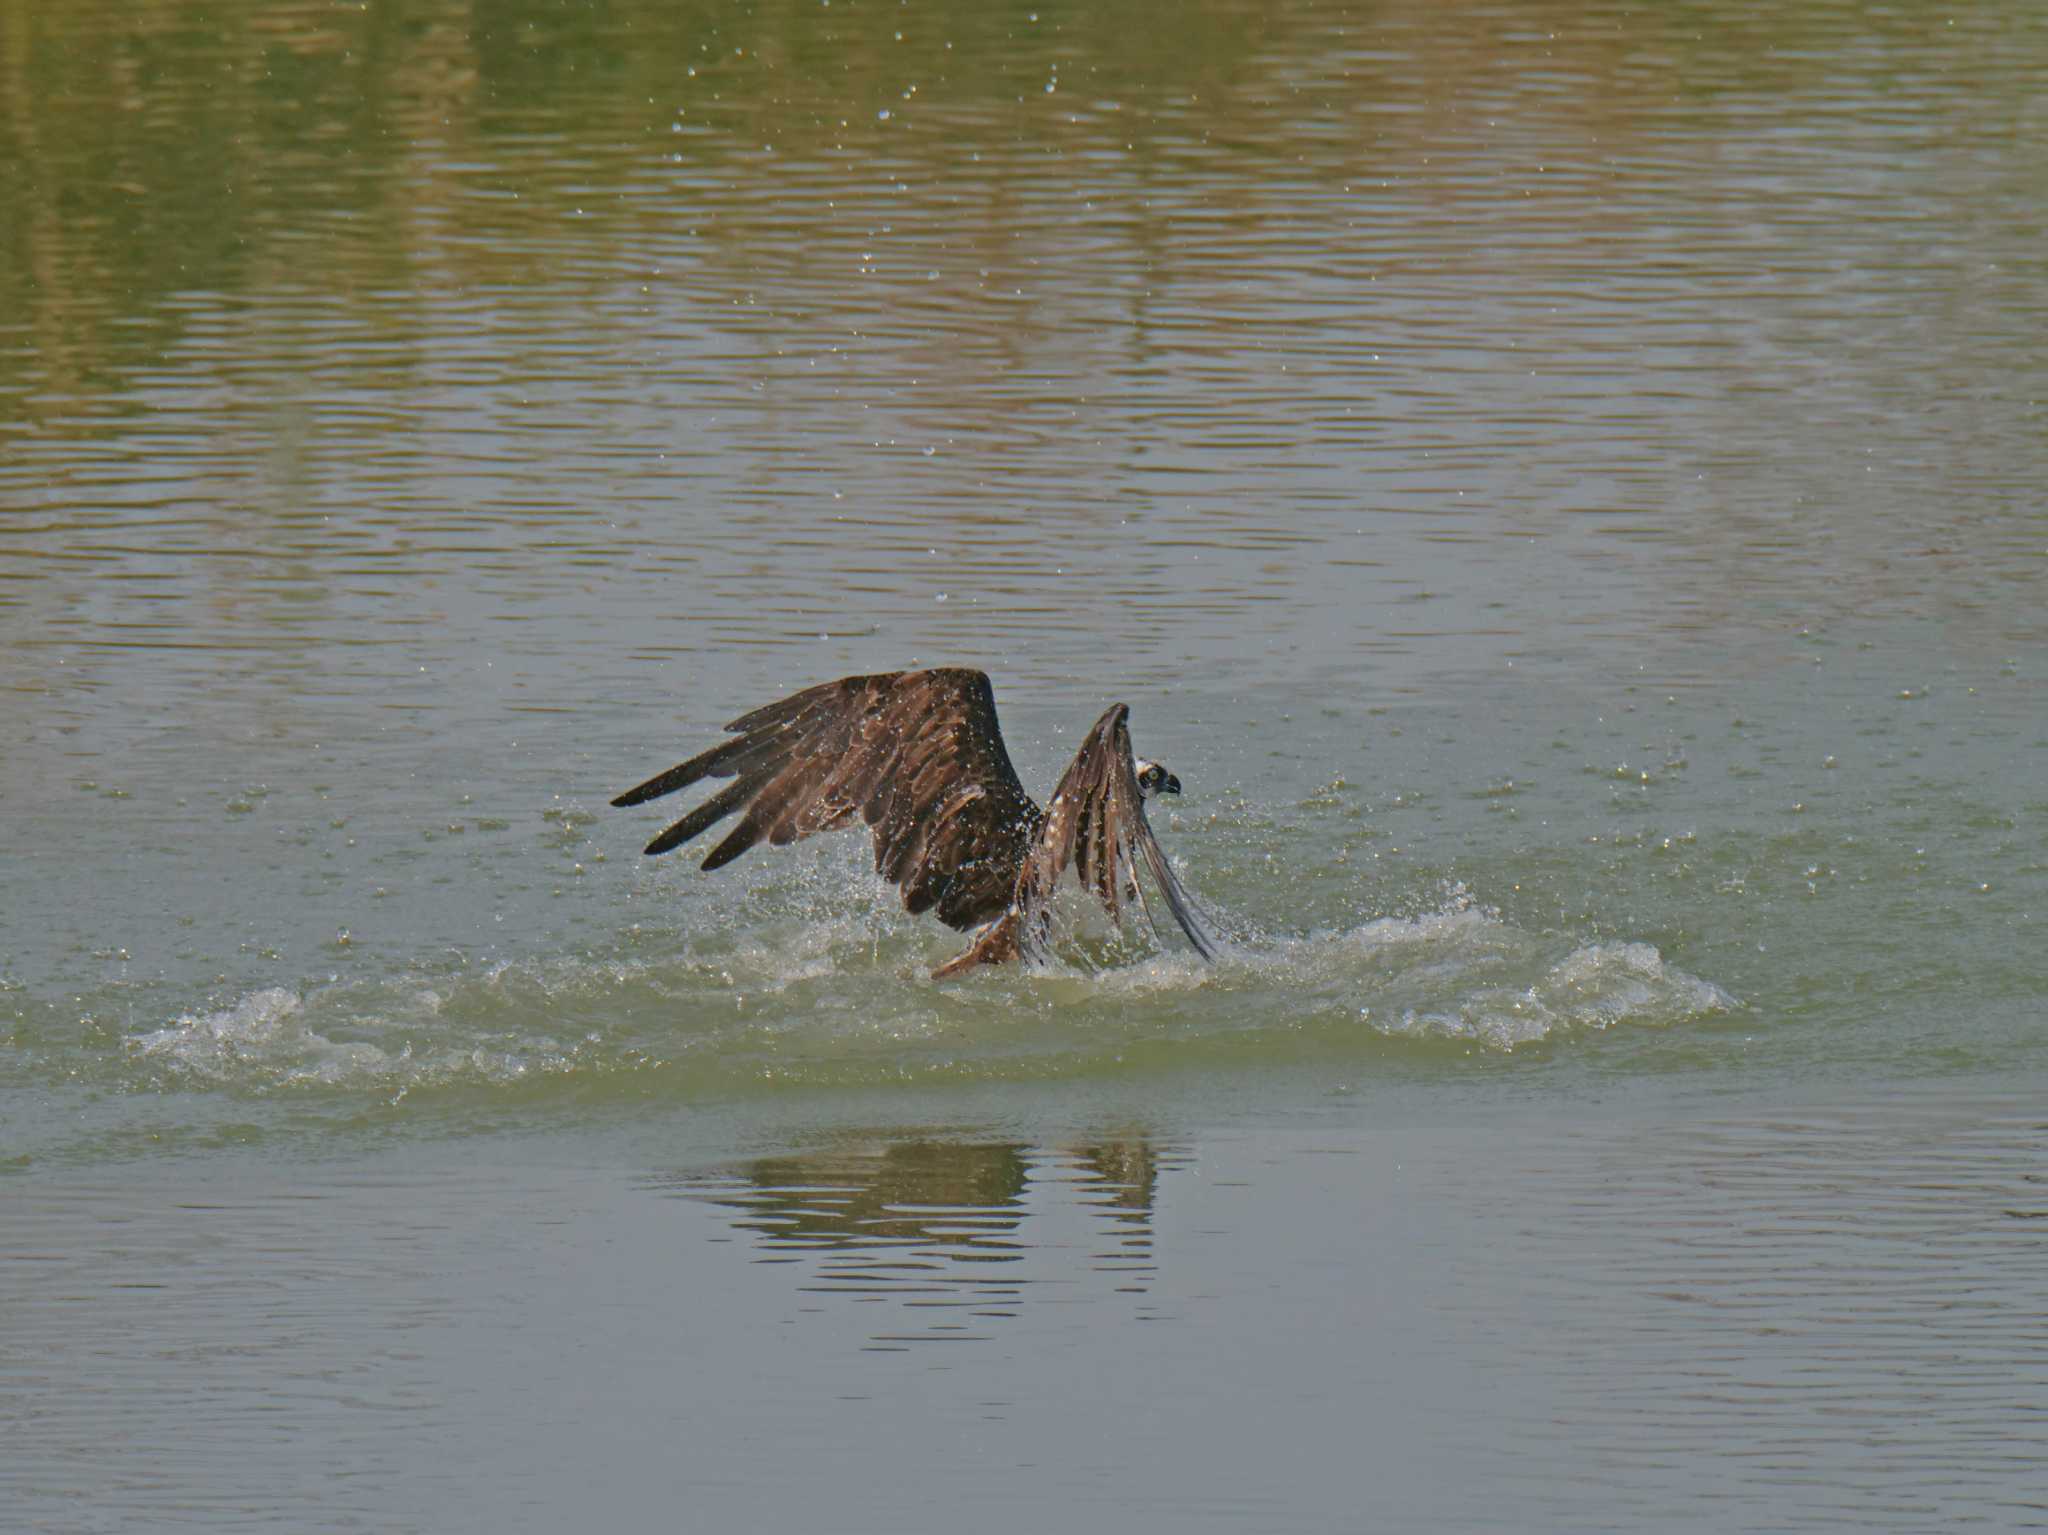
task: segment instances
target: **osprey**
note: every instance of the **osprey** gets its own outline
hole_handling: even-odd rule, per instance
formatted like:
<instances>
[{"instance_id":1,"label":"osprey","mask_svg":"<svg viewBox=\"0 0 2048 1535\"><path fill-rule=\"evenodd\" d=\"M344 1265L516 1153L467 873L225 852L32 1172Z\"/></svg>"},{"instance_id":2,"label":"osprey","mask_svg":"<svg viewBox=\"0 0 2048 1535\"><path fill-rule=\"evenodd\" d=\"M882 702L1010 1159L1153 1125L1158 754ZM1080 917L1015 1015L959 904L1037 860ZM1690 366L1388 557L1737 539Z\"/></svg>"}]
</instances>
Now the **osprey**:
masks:
<instances>
[{"instance_id":1,"label":"osprey","mask_svg":"<svg viewBox=\"0 0 2048 1535\"><path fill-rule=\"evenodd\" d=\"M725 729L734 737L616 797L613 806L631 807L711 778L736 779L651 840L645 854L665 854L736 812L744 817L701 863L706 872L726 865L763 840L777 846L861 820L872 829L877 873L900 888L909 912L932 910L952 928L976 931L970 947L933 971L934 979L1044 951L1053 894L1070 863L1116 921L1128 899L1151 917L1135 871L1142 858L1176 922L1206 960L1214 949L1148 824L1142 807L1150 792L1180 793L1180 782L1160 765L1134 758L1124 704L1113 705L1095 722L1044 811L1023 791L1003 743L989 677L975 669L945 668L848 677L807 689L733 720Z\"/></svg>"}]
</instances>

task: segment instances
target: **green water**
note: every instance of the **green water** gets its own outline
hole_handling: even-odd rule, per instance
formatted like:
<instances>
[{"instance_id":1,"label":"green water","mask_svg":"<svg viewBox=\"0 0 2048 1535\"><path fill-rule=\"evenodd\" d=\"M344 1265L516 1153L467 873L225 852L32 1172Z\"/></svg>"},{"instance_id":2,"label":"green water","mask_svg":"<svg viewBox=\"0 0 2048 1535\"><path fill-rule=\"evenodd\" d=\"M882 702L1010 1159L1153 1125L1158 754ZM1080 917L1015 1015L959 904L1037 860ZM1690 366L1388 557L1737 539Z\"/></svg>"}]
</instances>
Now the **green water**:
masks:
<instances>
[{"instance_id":1,"label":"green water","mask_svg":"<svg viewBox=\"0 0 2048 1535\"><path fill-rule=\"evenodd\" d=\"M2042 17L2020 3L1927 14L1837 4L1140 8L451 4L0 5L0 1419L11 1446L0 1489L34 1531L235 1523L287 1529L714 1526L1392 1528L2039 1524L2048 1340L2042 1326L2048 766L2048 380ZM850 672L940 663L988 670L1020 777L1040 799L1109 702L1186 787L1153 821L1225 941L1219 961L1082 920L1050 969L929 982L958 937L899 910L855 835L757 852L715 875L637 851L663 820L607 801L779 693Z\"/></svg>"}]
</instances>

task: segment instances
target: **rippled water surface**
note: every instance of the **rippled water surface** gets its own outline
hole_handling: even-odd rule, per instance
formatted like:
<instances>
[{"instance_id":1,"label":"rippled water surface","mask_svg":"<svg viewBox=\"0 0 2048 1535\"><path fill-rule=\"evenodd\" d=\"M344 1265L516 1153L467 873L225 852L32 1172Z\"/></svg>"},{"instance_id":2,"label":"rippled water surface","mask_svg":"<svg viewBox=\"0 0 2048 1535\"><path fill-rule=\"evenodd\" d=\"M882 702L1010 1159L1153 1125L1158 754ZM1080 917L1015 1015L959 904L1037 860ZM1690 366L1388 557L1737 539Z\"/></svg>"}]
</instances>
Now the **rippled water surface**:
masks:
<instances>
[{"instance_id":1,"label":"rippled water surface","mask_svg":"<svg viewBox=\"0 0 2048 1535\"><path fill-rule=\"evenodd\" d=\"M1105 1522L1148 1528L1478 1527L2040 1526L2044 1356L2048 638L2048 23L2019 2L1940 13L1832 4L1151 7L575 4L0 5L0 1427L0 1489L36 1531L168 1525L432 1529L704 1519L782 1528ZM607 802L781 691L851 672L943 662L988 670L1020 777L1040 799L1109 702L1186 787L1153 821L1223 938L1219 960L1076 918L1050 968L930 983L957 936L900 910L854 835L759 851L715 874L638 854L662 819Z\"/></svg>"}]
</instances>

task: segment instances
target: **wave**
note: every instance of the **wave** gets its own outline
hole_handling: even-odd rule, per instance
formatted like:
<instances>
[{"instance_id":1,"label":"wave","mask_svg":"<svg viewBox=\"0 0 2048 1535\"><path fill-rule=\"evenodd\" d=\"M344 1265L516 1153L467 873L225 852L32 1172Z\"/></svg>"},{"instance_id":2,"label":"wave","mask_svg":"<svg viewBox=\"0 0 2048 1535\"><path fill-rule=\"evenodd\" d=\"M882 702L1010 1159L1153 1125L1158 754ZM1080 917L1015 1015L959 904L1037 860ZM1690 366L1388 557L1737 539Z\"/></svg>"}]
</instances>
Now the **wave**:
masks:
<instances>
[{"instance_id":1,"label":"wave","mask_svg":"<svg viewBox=\"0 0 2048 1535\"><path fill-rule=\"evenodd\" d=\"M576 1050L543 1039L524 1049L487 1044L346 1037L349 1031L405 1032L432 1019L440 999L432 989L420 988L396 1016L360 1011L346 991L302 993L279 987L254 991L221 1010L181 1016L170 1024L127 1040L130 1060L161 1065L186 1078L238 1086L396 1088L402 1092L419 1086L463 1080L505 1085L538 1073L567 1073L577 1068ZM327 1034L316 1024L329 1017Z\"/></svg>"},{"instance_id":2,"label":"wave","mask_svg":"<svg viewBox=\"0 0 2048 1535\"><path fill-rule=\"evenodd\" d=\"M1068 944L1054 967L985 972L941 987L925 977L952 937L878 908L817 920L808 913L755 914L750 926L700 934L631 932L612 952L477 964L303 988L268 986L125 1037L126 1061L158 1085L214 1086L249 1092L337 1089L397 1096L442 1087L498 1089L537 1081L629 1075L715 1095L777 1085L1084 1075L1141 1053L1147 1060L1255 1060L1263 1041L1310 1041L1325 1050L1450 1044L1502 1054L1624 1026L1664 1028L1735 1009L1729 993L1668 963L1655 945L1638 941L1575 943L1521 930L1454 889L1438 909L1291 936L1238 931L1211 965L1180 949L1146 952L1101 933Z\"/></svg>"}]
</instances>

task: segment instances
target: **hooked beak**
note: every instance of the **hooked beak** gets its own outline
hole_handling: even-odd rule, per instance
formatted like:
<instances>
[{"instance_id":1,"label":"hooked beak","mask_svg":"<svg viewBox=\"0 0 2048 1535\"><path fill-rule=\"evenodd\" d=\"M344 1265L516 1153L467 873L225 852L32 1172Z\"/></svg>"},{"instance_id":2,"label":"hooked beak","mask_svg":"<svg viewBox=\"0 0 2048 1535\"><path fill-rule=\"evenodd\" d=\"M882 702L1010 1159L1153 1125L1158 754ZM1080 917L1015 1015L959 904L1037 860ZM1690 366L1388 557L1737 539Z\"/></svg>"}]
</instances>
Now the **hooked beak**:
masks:
<instances>
[{"instance_id":1,"label":"hooked beak","mask_svg":"<svg viewBox=\"0 0 2048 1535\"><path fill-rule=\"evenodd\" d=\"M1159 792L1169 794L1179 795L1182 791L1181 784L1176 776L1169 772L1164 775Z\"/></svg>"}]
</instances>

